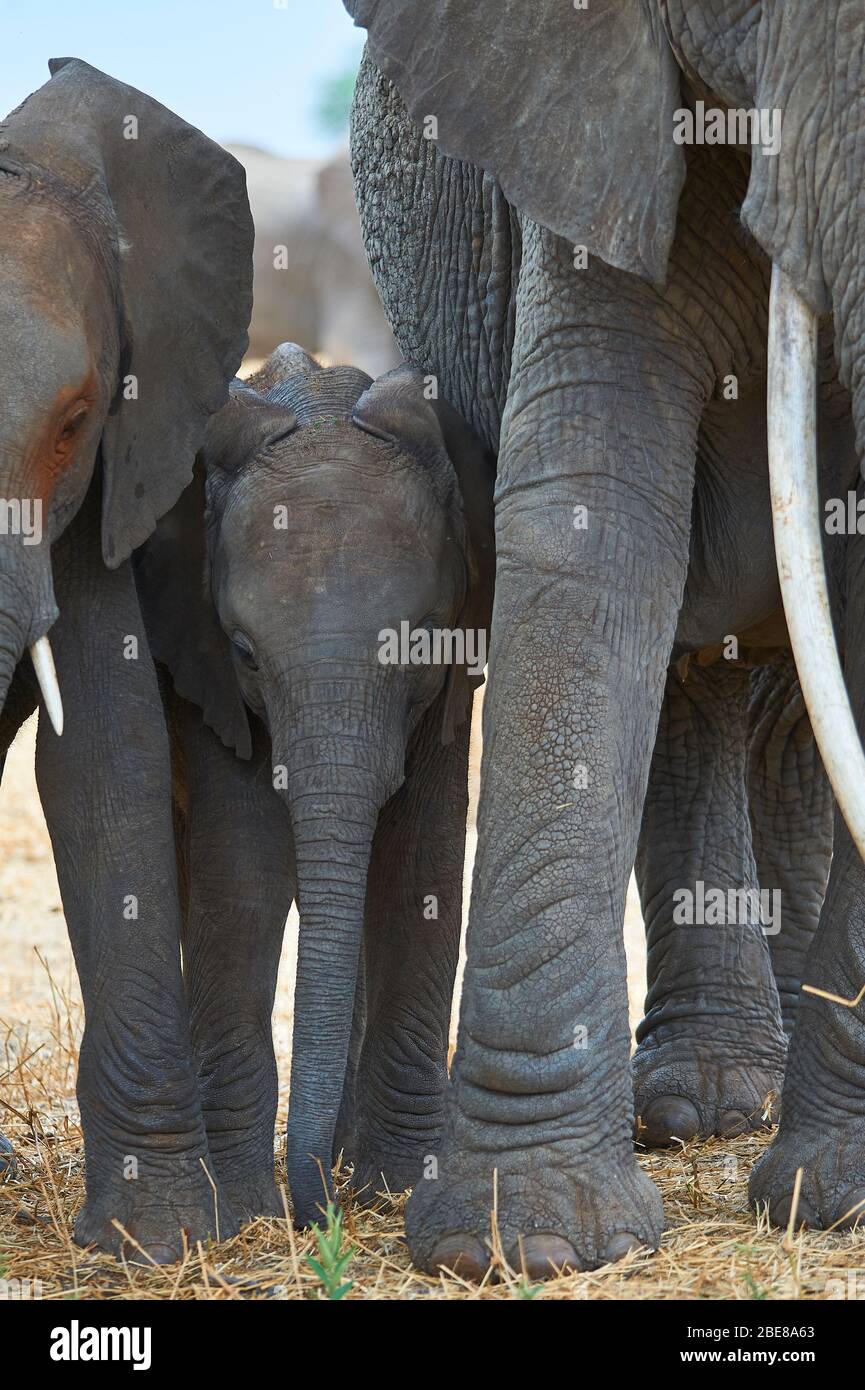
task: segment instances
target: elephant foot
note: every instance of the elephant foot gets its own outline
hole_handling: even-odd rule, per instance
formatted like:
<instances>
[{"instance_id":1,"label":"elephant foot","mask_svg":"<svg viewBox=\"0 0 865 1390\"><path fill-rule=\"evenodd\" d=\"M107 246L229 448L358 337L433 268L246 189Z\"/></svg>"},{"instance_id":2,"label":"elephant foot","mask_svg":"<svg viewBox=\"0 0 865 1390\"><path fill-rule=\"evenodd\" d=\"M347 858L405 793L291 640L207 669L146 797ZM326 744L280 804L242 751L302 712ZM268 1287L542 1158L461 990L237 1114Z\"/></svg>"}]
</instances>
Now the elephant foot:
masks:
<instances>
[{"instance_id":1,"label":"elephant foot","mask_svg":"<svg viewBox=\"0 0 865 1390\"><path fill-rule=\"evenodd\" d=\"M192 1161L171 1171L166 1165L158 1175L88 1184L88 1196L75 1221L74 1238L77 1244L97 1248L133 1263L169 1265L183 1258L185 1248L194 1248L197 1242L228 1239L236 1234L239 1228L237 1217L219 1187L215 1191L198 1161Z\"/></svg>"},{"instance_id":2,"label":"elephant foot","mask_svg":"<svg viewBox=\"0 0 865 1390\"><path fill-rule=\"evenodd\" d=\"M721 1040L717 1043L675 1036L658 1043L643 1041L632 1058L637 1141L647 1148L661 1148L697 1137L730 1137L772 1126L776 1122L783 1078L783 1054L769 1055L762 1043L751 1050Z\"/></svg>"},{"instance_id":3,"label":"elephant foot","mask_svg":"<svg viewBox=\"0 0 865 1390\"><path fill-rule=\"evenodd\" d=\"M749 1182L749 1197L754 1206L767 1208L772 1223L786 1228L790 1219L798 1169L802 1168L802 1179L794 1220L796 1230L802 1226L843 1231L856 1227L865 1233L865 1148L861 1128L854 1132L834 1131L828 1124L820 1133L790 1126L786 1133L783 1125L771 1146L756 1164Z\"/></svg>"},{"instance_id":4,"label":"elephant foot","mask_svg":"<svg viewBox=\"0 0 865 1390\"><path fill-rule=\"evenodd\" d=\"M268 1172L224 1179L221 1184L221 1191L226 1202L237 1217L240 1224L245 1225L259 1218L286 1218L286 1209L271 1166Z\"/></svg>"},{"instance_id":5,"label":"elephant foot","mask_svg":"<svg viewBox=\"0 0 865 1390\"><path fill-rule=\"evenodd\" d=\"M425 1168L435 1164L435 1145L437 1141L433 1140L423 1147L423 1151L408 1152L387 1149L378 1144L372 1149L362 1144L357 1146L351 1185L354 1201L361 1207L373 1206L383 1196L401 1194L423 1180Z\"/></svg>"},{"instance_id":6,"label":"elephant foot","mask_svg":"<svg viewBox=\"0 0 865 1390\"><path fill-rule=\"evenodd\" d=\"M598 1155L551 1164L549 1148L536 1152L497 1156L495 1191L495 1222L498 1241L509 1266L535 1280L552 1277L559 1273L595 1269L641 1247L656 1248L664 1226L661 1194L631 1156L619 1161ZM482 1280L492 1263L491 1213L494 1207L494 1180L492 1156L486 1153L441 1159L437 1177L431 1173L417 1184L406 1207L406 1230L409 1249L416 1266L433 1274L444 1268L470 1280Z\"/></svg>"},{"instance_id":7,"label":"elephant foot","mask_svg":"<svg viewBox=\"0 0 865 1390\"><path fill-rule=\"evenodd\" d=\"M18 1166L14 1146L4 1135L0 1134L0 1184L11 1181L17 1174Z\"/></svg>"}]
</instances>

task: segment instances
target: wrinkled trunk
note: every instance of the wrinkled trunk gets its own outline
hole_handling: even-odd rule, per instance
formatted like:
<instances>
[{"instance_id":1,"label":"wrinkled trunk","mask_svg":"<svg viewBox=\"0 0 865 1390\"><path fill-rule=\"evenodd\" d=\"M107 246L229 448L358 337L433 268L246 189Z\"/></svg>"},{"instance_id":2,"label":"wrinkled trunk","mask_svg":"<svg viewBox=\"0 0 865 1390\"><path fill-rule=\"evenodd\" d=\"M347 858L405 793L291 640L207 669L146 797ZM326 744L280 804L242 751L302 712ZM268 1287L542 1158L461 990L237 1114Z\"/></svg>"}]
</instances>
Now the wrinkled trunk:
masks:
<instances>
[{"instance_id":1,"label":"wrinkled trunk","mask_svg":"<svg viewBox=\"0 0 865 1390\"><path fill-rule=\"evenodd\" d=\"M331 1192L330 1172L334 1137L345 1078L363 927L368 868L379 810L389 792L379 772L375 742L367 736L357 756L346 762L346 739L337 753L332 738L301 741L303 766L291 768L288 797L295 839L300 924L287 1147L287 1170L297 1226L321 1220L321 1210Z\"/></svg>"}]
</instances>

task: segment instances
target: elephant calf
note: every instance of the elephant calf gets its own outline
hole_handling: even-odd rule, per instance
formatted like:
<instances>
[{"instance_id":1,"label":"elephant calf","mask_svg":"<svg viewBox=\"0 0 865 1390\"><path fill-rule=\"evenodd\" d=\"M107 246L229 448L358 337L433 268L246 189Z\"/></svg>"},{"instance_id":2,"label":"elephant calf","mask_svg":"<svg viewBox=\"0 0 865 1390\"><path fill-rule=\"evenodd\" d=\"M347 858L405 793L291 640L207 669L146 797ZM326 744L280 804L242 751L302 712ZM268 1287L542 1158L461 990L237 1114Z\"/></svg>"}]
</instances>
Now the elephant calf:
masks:
<instances>
[{"instance_id":1,"label":"elephant calf","mask_svg":"<svg viewBox=\"0 0 865 1390\"><path fill-rule=\"evenodd\" d=\"M171 714L185 902L184 958L191 1022L211 1154L232 1207L240 1213L281 1212L273 1182L273 1136L277 1091L270 1022L283 926L293 896L299 901L300 934L287 1160L296 1221L315 1220L332 1160L340 1150L355 1163L355 1186L403 1188L416 1180L440 1130L449 1018L460 928L472 677L481 671L493 586L492 465L455 411L426 397L422 377L402 367L374 382L353 368L323 369L295 345L283 345L212 421L191 487L138 558L137 578L153 652L172 677ZM435 662L443 637L454 642L448 660Z\"/></svg>"}]
</instances>

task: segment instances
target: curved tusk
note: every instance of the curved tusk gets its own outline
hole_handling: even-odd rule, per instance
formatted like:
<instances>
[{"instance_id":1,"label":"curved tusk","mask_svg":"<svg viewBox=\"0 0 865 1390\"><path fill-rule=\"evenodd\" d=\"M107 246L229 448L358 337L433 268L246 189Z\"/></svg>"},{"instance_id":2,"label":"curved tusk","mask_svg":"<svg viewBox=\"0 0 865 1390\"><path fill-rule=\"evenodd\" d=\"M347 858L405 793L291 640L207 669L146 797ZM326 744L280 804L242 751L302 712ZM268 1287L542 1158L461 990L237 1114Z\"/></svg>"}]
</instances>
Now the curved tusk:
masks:
<instances>
[{"instance_id":1,"label":"curved tusk","mask_svg":"<svg viewBox=\"0 0 865 1390\"><path fill-rule=\"evenodd\" d=\"M776 557L786 620L803 694L822 759L840 809L861 856L865 859L865 759L849 701L833 632L823 556L817 469L816 406L817 318L779 266L773 264L770 297L768 352L768 453Z\"/></svg>"},{"instance_id":2,"label":"curved tusk","mask_svg":"<svg viewBox=\"0 0 865 1390\"><path fill-rule=\"evenodd\" d=\"M46 709L54 731L58 736L62 735L64 722L62 701L53 657L48 637L43 635L30 648L30 654Z\"/></svg>"}]
</instances>

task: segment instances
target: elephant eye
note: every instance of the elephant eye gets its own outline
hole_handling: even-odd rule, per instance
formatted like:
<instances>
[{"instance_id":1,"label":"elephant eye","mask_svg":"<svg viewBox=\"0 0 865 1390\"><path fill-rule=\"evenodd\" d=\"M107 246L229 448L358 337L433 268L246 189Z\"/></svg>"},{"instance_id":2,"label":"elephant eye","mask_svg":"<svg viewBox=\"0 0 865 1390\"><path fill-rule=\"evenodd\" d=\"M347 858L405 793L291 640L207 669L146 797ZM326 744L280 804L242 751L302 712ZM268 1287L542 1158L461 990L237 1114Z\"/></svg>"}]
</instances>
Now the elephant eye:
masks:
<instances>
[{"instance_id":1,"label":"elephant eye","mask_svg":"<svg viewBox=\"0 0 865 1390\"><path fill-rule=\"evenodd\" d=\"M237 631L232 634L231 640L234 650L242 664L249 670L256 671L258 668L253 647L248 638L241 632Z\"/></svg>"},{"instance_id":2,"label":"elephant eye","mask_svg":"<svg viewBox=\"0 0 865 1390\"><path fill-rule=\"evenodd\" d=\"M87 417L88 413L88 407L85 403L81 403L67 414L63 421L58 433L58 442L61 446L69 444L76 434Z\"/></svg>"}]
</instances>

